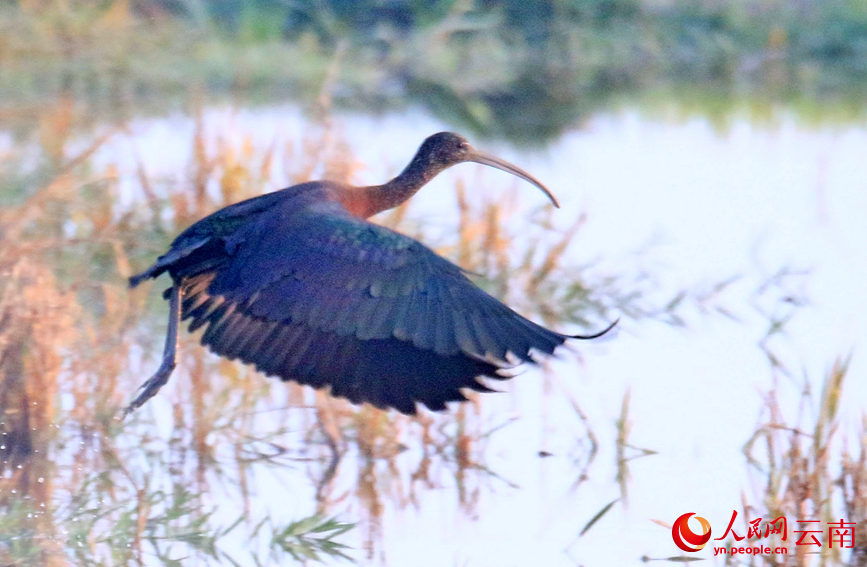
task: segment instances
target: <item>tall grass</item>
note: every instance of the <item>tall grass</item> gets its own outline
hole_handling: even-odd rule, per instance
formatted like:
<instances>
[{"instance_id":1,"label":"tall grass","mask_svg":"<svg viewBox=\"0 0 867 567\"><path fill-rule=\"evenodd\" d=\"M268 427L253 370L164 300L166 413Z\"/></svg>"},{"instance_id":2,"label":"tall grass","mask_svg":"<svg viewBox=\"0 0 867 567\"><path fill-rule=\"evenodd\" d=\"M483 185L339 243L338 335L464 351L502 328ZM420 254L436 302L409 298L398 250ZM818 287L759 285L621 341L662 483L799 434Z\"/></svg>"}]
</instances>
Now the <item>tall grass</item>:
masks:
<instances>
[{"instance_id":1,"label":"tall grass","mask_svg":"<svg viewBox=\"0 0 867 567\"><path fill-rule=\"evenodd\" d=\"M808 301L800 285L806 274L783 268L767 280L757 291L754 304L767 319L767 331L758 344L766 357L771 374L770 387L763 393L764 403L758 426L743 448L752 486L743 492L743 504L738 521L742 534L747 532L747 523L759 518L769 521L783 516L788 520L788 539L784 544L779 536L771 536L768 546L788 545L789 555L761 555L752 557L749 564L806 566L849 565L858 566L867 564L867 539L858 526L865 520L867 487L865 468L867 458L867 420L853 426L842 420L839 412L852 355L836 359L820 381L806 375L798 376L792 367L801 362L785 349L788 324ZM829 522L855 522L853 547L829 541ZM820 529L818 537L822 547L796 544L800 536L795 530ZM819 528L798 524L798 520L820 520ZM727 555L726 564L743 563ZM822 387L818 392L813 389L817 382Z\"/></svg>"},{"instance_id":2,"label":"tall grass","mask_svg":"<svg viewBox=\"0 0 867 567\"><path fill-rule=\"evenodd\" d=\"M174 565L190 555L202 564L267 563L297 558L309 561L386 560L382 546L383 514L388 505L419 507L426 496L449 486L461 513L472 519L489 484L510 484L485 462L490 437L510 422L485 411L484 395L441 415L423 411L415 418L351 404L299 385L266 379L248 367L214 357L197 344L198 337L182 333L180 365L171 384L126 423L114 419L156 362L166 318L161 281L128 291L125 278L161 253L174 235L195 220L223 206L275 188L274 171L286 172L281 185L305 181L312 176L351 181L359 164L322 97L318 121L286 144L258 146L253 137L216 131L201 112L190 145L190 161L182 166L182 186L148 175L152 165L141 161L131 168L96 161L95 154L126 132L122 124L102 135L94 135L67 98L42 111L43 134L26 135L2 160L3 208L0 212L0 545L0 563L15 565ZM408 204L380 216L377 221L420 238L480 277L478 283L520 310L559 328L593 328L617 312L630 319L653 318L678 326L683 306L726 313L718 299L729 283L650 300L647 273L632 279L570 264L567 248L581 237L582 217L559 227L544 209L520 215L515 197L467 191L465 180L455 185L456 227L451 236L432 239L421 213ZM760 475L768 475L760 500L770 513L814 512L828 515L842 501L848 518L861 518L864 510L864 451L861 445L834 446L837 406L847 365L842 360L829 375L818 418L811 424L788 424L768 398L768 421L746 448ZM277 509L262 510L262 480L272 473L295 484L304 497L291 518ZM631 446L628 395L618 422L616 456L622 503L627 502L630 459L653 452ZM576 462L576 490L591 477L598 441L577 400L569 400L587 435L587 454ZM770 323L769 336L779 333L785 313ZM761 444L767 446L765 461L752 455ZM599 512L584 530L611 509L613 503ZM839 562L840 556L829 555L821 561ZM743 512L753 517L758 503ZM360 549L344 548L351 539Z\"/></svg>"},{"instance_id":3,"label":"tall grass","mask_svg":"<svg viewBox=\"0 0 867 567\"><path fill-rule=\"evenodd\" d=\"M173 383L152 403L123 423L115 419L154 362L166 316L159 282L129 291L125 278L164 250L172 236L199 217L271 187L273 165L280 159L290 184L315 175L350 180L356 161L338 131L325 123L285 146L256 147L248 136L230 140L200 119L191 141L191 161L182 168L188 181L180 191L148 175L149 164L140 162L129 171L114 162L97 167L94 155L124 133L122 126L102 136L84 135L73 106L64 99L44 112L45 135L26 139L4 158L2 171L10 191L0 217L3 245L0 249L0 503L0 563L19 565L108 564L175 564L185 555L196 555L204 564L354 556L338 541L353 525L330 515L350 498L358 510L358 536L367 558L379 557L384 501L417 507L422 493L446 485L456 485L460 509L472 517L480 495L480 477L498 478L484 463L484 450L491 426L482 412L480 398L443 416L426 413L411 417L353 405L301 386L264 379L248 367L216 358L197 345L197 336L182 336L180 365ZM455 241L439 243L439 249L486 277L493 293L514 299L546 287L553 292L563 272L562 252L575 230L562 239L545 219L535 224L532 239L516 239L502 227L516 222L509 207L487 199L475 203L458 184L459 224ZM256 477L270 470L301 471L314 491L306 517L289 519L256 513ZM551 303L557 298L524 302L523 307L558 325L564 316L579 324L607 317L606 299L578 278L584 308L558 313ZM420 235L425 231L406 206L384 215L380 222ZM229 520L217 513L217 485L238 514ZM225 548L234 538L250 539L242 556ZM121 205L121 191L133 191L133 206ZM408 445L419 449L416 460L405 458Z\"/></svg>"}]
</instances>

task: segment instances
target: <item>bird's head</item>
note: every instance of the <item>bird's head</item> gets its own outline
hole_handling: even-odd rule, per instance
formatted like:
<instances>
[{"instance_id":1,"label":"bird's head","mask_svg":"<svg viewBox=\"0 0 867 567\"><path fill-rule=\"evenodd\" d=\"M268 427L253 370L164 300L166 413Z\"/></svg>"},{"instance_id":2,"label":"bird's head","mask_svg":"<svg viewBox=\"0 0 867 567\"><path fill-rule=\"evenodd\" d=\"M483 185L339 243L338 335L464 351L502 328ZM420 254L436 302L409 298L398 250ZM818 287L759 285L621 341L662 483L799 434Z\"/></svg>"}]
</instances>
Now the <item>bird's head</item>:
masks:
<instances>
[{"instance_id":1,"label":"bird's head","mask_svg":"<svg viewBox=\"0 0 867 567\"><path fill-rule=\"evenodd\" d=\"M423 156L433 165L448 167L462 162L469 161L468 156L472 151L472 147L462 136L449 132L441 132L430 136L424 141L419 149L418 153Z\"/></svg>"},{"instance_id":2,"label":"bird's head","mask_svg":"<svg viewBox=\"0 0 867 567\"><path fill-rule=\"evenodd\" d=\"M474 162L493 167L512 174L525 180L541 189L555 206L559 207L557 200L553 195L543 184L528 173L514 165L506 161L474 148L462 136L449 132L440 132L425 139L418 151L416 157L433 169L440 171L457 164L465 162Z\"/></svg>"}]
</instances>

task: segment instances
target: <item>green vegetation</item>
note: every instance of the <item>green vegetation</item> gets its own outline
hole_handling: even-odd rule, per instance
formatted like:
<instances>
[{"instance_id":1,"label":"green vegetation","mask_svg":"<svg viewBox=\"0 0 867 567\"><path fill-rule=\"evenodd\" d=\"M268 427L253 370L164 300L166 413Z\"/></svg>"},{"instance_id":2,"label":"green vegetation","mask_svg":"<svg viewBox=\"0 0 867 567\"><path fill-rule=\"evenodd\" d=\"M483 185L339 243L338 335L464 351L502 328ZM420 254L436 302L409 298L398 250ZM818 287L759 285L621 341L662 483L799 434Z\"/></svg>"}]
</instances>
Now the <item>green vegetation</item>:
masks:
<instances>
[{"instance_id":1,"label":"green vegetation","mask_svg":"<svg viewBox=\"0 0 867 567\"><path fill-rule=\"evenodd\" d=\"M0 564L20 566L102 565L259 564L375 559L379 551L384 500L418 507L419 494L449 486L461 512L472 518L484 483L507 483L485 464L485 444L506 424L485 419L480 399L444 415L403 416L348 404L299 387L266 380L248 368L209 356L184 333L179 373L183 375L127 423L115 420L157 352L165 317L159 286L127 290L125 278L165 249L174 234L208 212L264 191L275 160L285 159L290 180L305 181L314 170L348 180L355 160L328 119L345 109L376 113L419 105L459 130L531 145L547 143L593 114L634 105L644 111L704 116L721 125L741 113L771 122L780 110L811 122L864 120L867 103L867 6L854 0L793 4L785 1L657 2L633 0L337 2L115 0L24 0L0 5L0 120L13 143L0 152L0 532ZM732 281L659 299L647 274L593 278L591 267L570 265L565 250L580 238L583 218L561 231L543 209L526 218L514 218L510 199L475 198L460 181L455 188L459 228L436 249L485 278L479 283L517 308L555 325L593 327L614 309L625 317L682 325L681 309L729 314L719 299ZM848 364L842 360L830 371L819 401L804 393L803 407L816 407L815 415L782 416L769 392L767 418L744 449L749 465L764 487L752 507L776 516L806 509L824 518L840 511L859 523L867 512L864 429L853 445L840 448L836 410ZM150 164L96 166L95 154L134 118L180 110L196 115L206 103L230 98L242 106L294 101L312 114L311 126L292 146L260 148L199 128L190 141L192 158L179 169L189 182L182 188L147 175ZM620 497L589 517L581 536L627 500L631 461L654 451L633 446L628 393L617 421L616 460ZM283 515L251 508L257 499L255 478L275 470L302 495ZM760 344L771 364L775 388L786 368L771 346L792 313L768 313L769 332ZM574 461L585 487L599 444L577 401L569 399L590 447ZM385 224L423 237L424 217L405 205L380 219ZM353 501L355 518L332 517L339 503ZM793 310L801 305L782 292L779 304ZM136 202L122 199L121 178ZM406 445L420 448L421 456L406 456ZM230 548L233 538L250 544L241 550ZM841 558L821 556L824 565Z\"/></svg>"},{"instance_id":2,"label":"green vegetation","mask_svg":"<svg viewBox=\"0 0 867 567\"><path fill-rule=\"evenodd\" d=\"M374 2L248 0L236 2L175 2L168 0L115 0L101 3L45 1L17 2L0 7L0 109L12 124L26 124L36 107L65 95L86 107L86 114L102 121L185 106L194 97L242 97L248 104L293 101L313 109L323 95L333 98L336 107L375 112L418 104L460 130L532 145L548 142L594 113L630 104L726 119L743 111L755 118L771 119L778 108L810 121L863 120L867 90L867 9L859 0L833 0L796 4L771 0L716 2L609 0Z\"/></svg>"}]
</instances>

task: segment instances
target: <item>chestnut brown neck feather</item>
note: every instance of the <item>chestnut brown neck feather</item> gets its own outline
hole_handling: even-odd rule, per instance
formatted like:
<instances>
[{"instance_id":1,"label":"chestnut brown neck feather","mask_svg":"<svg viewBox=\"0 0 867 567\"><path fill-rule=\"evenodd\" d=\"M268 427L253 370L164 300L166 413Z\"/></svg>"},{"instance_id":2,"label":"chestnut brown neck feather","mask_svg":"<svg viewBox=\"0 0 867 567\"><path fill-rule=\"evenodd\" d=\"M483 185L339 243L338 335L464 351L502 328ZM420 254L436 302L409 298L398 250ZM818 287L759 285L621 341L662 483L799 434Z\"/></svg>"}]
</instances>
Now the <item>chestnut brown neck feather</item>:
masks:
<instances>
[{"instance_id":1,"label":"chestnut brown neck feather","mask_svg":"<svg viewBox=\"0 0 867 567\"><path fill-rule=\"evenodd\" d=\"M347 198L340 200L352 214L361 218L367 218L381 212L398 206L410 198L422 187L437 175L451 165L431 161L425 156L417 154L406 168L396 177L384 184L364 187L351 187Z\"/></svg>"}]
</instances>

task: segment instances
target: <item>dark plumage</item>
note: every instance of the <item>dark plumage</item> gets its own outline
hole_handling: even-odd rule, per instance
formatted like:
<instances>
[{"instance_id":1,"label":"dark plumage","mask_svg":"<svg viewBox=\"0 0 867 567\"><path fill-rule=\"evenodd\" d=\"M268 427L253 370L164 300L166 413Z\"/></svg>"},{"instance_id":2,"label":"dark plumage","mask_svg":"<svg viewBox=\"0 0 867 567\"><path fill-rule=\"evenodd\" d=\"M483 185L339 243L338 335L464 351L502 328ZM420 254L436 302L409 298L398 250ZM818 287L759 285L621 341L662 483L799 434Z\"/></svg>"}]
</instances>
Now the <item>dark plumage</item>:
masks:
<instances>
[{"instance_id":1,"label":"dark plumage","mask_svg":"<svg viewBox=\"0 0 867 567\"><path fill-rule=\"evenodd\" d=\"M363 219L404 202L436 174L457 162L474 161L502 169L530 181L556 201L542 184L513 165L473 149L461 136L442 132L426 139L409 165L398 177L381 186L357 187L330 181L308 182L231 205L195 223L175 239L169 251L144 272L129 279L132 286L168 271L174 283L165 296L171 301L171 316L163 364L127 409L127 413L145 403L168 379L174 366L178 321L190 319L190 332L205 326L201 341L217 354L255 365L261 372L320 388L330 386L333 395L413 414L419 401L434 410L442 410L449 401L466 400L460 389L491 391L477 380L480 375L504 380L497 370L511 366L507 352L521 362L533 362L531 351L550 354L570 336L551 331L525 319L474 285L460 269L417 241Z\"/></svg>"}]
</instances>

